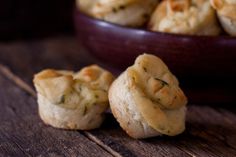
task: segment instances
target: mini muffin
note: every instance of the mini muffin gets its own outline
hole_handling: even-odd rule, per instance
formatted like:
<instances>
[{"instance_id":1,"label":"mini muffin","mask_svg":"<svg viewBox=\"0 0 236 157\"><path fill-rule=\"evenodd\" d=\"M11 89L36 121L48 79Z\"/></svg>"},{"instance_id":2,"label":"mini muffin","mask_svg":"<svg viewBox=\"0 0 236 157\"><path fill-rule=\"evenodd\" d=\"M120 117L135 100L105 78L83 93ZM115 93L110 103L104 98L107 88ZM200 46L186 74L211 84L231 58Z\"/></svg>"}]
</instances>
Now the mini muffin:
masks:
<instances>
[{"instance_id":1,"label":"mini muffin","mask_svg":"<svg viewBox=\"0 0 236 157\"><path fill-rule=\"evenodd\" d=\"M158 31L163 32L179 34L196 35L210 35L214 36L219 34L220 33L220 29L218 25L216 15L214 10L211 6L209 1L207 0L166 0L161 2L161 3L156 9L153 14L149 23L149 28L154 31Z\"/></svg>"},{"instance_id":2,"label":"mini muffin","mask_svg":"<svg viewBox=\"0 0 236 157\"><path fill-rule=\"evenodd\" d=\"M178 80L176 78L169 70L162 60L155 56L146 54L142 54L137 58L133 66L130 67L117 78L112 84L109 91L109 100L112 113L119 123L122 128L127 132L127 134L134 138L146 138L161 135L175 136L181 133L185 130L185 118L187 99L182 90L180 89Z\"/></svg>"},{"instance_id":3,"label":"mini muffin","mask_svg":"<svg viewBox=\"0 0 236 157\"><path fill-rule=\"evenodd\" d=\"M158 2L158 0L77 0L77 5L80 10L84 12L93 17L124 26L141 26L148 21L149 17L156 6Z\"/></svg>"},{"instance_id":4,"label":"mini muffin","mask_svg":"<svg viewBox=\"0 0 236 157\"><path fill-rule=\"evenodd\" d=\"M50 69L44 70L34 76L34 80L33 81L37 91L39 110L39 114L41 118L45 123L57 128L70 129L86 130L98 128L103 121L104 117L104 111L109 107L108 100L108 91L109 87L113 80L113 77L111 73L95 65L94 65L83 68L80 72L75 73L71 71L63 71Z\"/></svg>"},{"instance_id":5,"label":"mini muffin","mask_svg":"<svg viewBox=\"0 0 236 157\"><path fill-rule=\"evenodd\" d=\"M211 0L211 3L214 9L216 9L220 22L222 25L225 31L229 34L233 36L236 36L236 0Z\"/></svg>"}]
</instances>

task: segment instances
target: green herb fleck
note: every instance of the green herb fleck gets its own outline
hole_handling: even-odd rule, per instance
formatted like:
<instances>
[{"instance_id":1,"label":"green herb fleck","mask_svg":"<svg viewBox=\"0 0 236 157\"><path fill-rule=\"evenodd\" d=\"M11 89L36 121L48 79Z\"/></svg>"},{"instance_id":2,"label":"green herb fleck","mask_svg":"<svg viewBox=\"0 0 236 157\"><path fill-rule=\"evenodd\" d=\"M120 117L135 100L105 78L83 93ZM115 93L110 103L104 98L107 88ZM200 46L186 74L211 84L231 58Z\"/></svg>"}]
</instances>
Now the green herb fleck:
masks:
<instances>
[{"instance_id":1,"label":"green herb fleck","mask_svg":"<svg viewBox=\"0 0 236 157\"><path fill-rule=\"evenodd\" d=\"M83 112L83 116L86 115L87 111L87 107L86 105Z\"/></svg>"},{"instance_id":2,"label":"green herb fleck","mask_svg":"<svg viewBox=\"0 0 236 157\"><path fill-rule=\"evenodd\" d=\"M145 67L143 67L143 69L146 73L147 72L147 68Z\"/></svg>"},{"instance_id":3,"label":"green herb fleck","mask_svg":"<svg viewBox=\"0 0 236 157\"><path fill-rule=\"evenodd\" d=\"M116 8L112 8L112 12L115 13L118 11Z\"/></svg>"},{"instance_id":4,"label":"green herb fleck","mask_svg":"<svg viewBox=\"0 0 236 157\"><path fill-rule=\"evenodd\" d=\"M95 94L95 98L98 99L99 97L99 95Z\"/></svg>"},{"instance_id":5,"label":"green herb fleck","mask_svg":"<svg viewBox=\"0 0 236 157\"><path fill-rule=\"evenodd\" d=\"M60 99L59 104L65 103L65 95L62 95Z\"/></svg>"},{"instance_id":6,"label":"green herb fleck","mask_svg":"<svg viewBox=\"0 0 236 157\"><path fill-rule=\"evenodd\" d=\"M132 77L132 80L135 81L135 77Z\"/></svg>"},{"instance_id":7,"label":"green herb fleck","mask_svg":"<svg viewBox=\"0 0 236 157\"><path fill-rule=\"evenodd\" d=\"M162 86L169 85L168 83L158 78L155 78L155 80L160 81L162 84Z\"/></svg>"},{"instance_id":8,"label":"green herb fleck","mask_svg":"<svg viewBox=\"0 0 236 157\"><path fill-rule=\"evenodd\" d=\"M148 19L149 18L149 14L145 13L142 15L144 19Z\"/></svg>"},{"instance_id":9,"label":"green herb fleck","mask_svg":"<svg viewBox=\"0 0 236 157\"><path fill-rule=\"evenodd\" d=\"M118 8L123 9L127 8L126 7L122 5Z\"/></svg>"}]
</instances>

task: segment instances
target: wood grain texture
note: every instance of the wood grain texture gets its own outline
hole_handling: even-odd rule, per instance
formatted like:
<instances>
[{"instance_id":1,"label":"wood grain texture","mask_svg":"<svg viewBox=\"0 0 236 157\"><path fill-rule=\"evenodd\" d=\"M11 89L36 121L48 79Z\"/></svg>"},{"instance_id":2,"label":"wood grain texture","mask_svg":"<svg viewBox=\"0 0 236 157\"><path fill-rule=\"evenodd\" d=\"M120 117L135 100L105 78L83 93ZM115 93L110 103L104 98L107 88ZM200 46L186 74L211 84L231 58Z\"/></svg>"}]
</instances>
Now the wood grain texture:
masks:
<instances>
[{"instance_id":1,"label":"wood grain texture","mask_svg":"<svg viewBox=\"0 0 236 157\"><path fill-rule=\"evenodd\" d=\"M0 156L97 156L98 153L102 156L112 156L100 147L93 142L92 142L80 133L75 131L58 130L51 127L45 125L39 118L37 111L37 104L34 98L23 91L13 83L8 80L0 74L0 98L0 106L1 108L0 113L1 117L0 124Z\"/></svg>"},{"instance_id":2,"label":"wood grain texture","mask_svg":"<svg viewBox=\"0 0 236 157\"><path fill-rule=\"evenodd\" d=\"M6 65L26 82L32 85L32 79L34 74L46 68L65 69L75 70L76 71L85 66L96 63L110 70L115 71L92 56L78 44L74 37L62 36L61 37L45 39L41 40L29 41L18 41L6 43L0 43L0 63Z\"/></svg>"},{"instance_id":3,"label":"wood grain texture","mask_svg":"<svg viewBox=\"0 0 236 157\"><path fill-rule=\"evenodd\" d=\"M174 137L165 137L167 136L153 138L145 140L141 140L137 141L130 138L119 128L118 124L114 124L114 119L113 121L111 116L108 121L103 125L103 129L96 131L91 131L90 133L114 149L118 149L114 143L117 143L121 145L125 145L130 150L135 150L138 148L141 150L137 152L133 152L133 154L141 154L147 156L152 156L152 153L159 152L157 148L162 148L162 152L158 155L162 156L166 156L165 152L173 152L168 154L168 156L176 155L179 149L191 156L226 156L230 157L236 155L235 143L234 140L236 137L236 128L231 126L235 124L236 116L226 110L222 110L227 114L231 114L233 120L227 119L220 113L214 109L207 107L191 105L187 116L187 128L185 132L181 135ZM179 156L184 156L183 154Z\"/></svg>"},{"instance_id":4,"label":"wood grain texture","mask_svg":"<svg viewBox=\"0 0 236 157\"><path fill-rule=\"evenodd\" d=\"M83 132L85 136L115 156L195 156L225 156L227 157L236 156L236 116L234 112L235 110L228 111L224 109L205 106L190 105L187 117L187 129L183 134L175 137L158 137L145 140L135 140L128 137L121 129L111 114L106 115L109 116L101 128L93 131ZM32 87L32 83L31 82L33 74L44 68L71 69L77 70L81 67L93 63L100 63L87 54L77 44L73 38L63 38L57 39L50 39L41 41L25 42L20 42L4 44L0 44L0 63L10 68L10 70L28 84ZM56 132L60 133L62 131L50 128L52 133ZM12 81L17 83L8 73L7 75ZM71 136L75 136L76 132L70 132Z\"/></svg>"}]
</instances>

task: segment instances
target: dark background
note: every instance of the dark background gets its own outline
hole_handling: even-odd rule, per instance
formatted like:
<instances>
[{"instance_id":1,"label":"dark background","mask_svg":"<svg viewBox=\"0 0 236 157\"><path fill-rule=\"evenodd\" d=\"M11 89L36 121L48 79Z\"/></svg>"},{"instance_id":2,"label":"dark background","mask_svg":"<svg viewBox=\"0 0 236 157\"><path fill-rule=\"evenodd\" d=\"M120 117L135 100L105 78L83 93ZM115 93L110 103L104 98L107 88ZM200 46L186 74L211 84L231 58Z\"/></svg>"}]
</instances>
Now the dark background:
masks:
<instances>
[{"instance_id":1,"label":"dark background","mask_svg":"<svg viewBox=\"0 0 236 157\"><path fill-rule=\"evenodd\" d=\"M55 35L61 33L73 33L73 20L74 0L0 0L0 40L7 40L23 38L25 39L29 38L50 36L51 35Z\"/></svg>"}]
</instances>

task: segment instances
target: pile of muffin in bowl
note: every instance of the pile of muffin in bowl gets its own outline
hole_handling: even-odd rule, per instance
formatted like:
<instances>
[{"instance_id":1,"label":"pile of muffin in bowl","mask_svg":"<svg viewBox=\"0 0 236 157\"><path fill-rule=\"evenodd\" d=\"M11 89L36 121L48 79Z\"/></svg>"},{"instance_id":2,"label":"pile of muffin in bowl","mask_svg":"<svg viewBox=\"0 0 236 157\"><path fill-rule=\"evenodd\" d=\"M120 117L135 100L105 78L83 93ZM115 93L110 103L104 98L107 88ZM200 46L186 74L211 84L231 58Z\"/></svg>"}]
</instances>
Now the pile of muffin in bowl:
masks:
<instances>
[{"instance_id":1,"label":"pile of muffin in bowl","mask_svg":"<svg viewBox=\"0 0 236 157\"><path fill-rule=\"evenodd\" d=\"M221 34L224 32L232 36L236 36L236 0L161 0L163 1L155 0L87 0L77 0L77 6L82 12L95 18L110 22L116 24L124 26L133 27L145 27L149 30L154 31L169 33L191 35L195 35L216 36Z\"/></svg>"}]
</instances>

